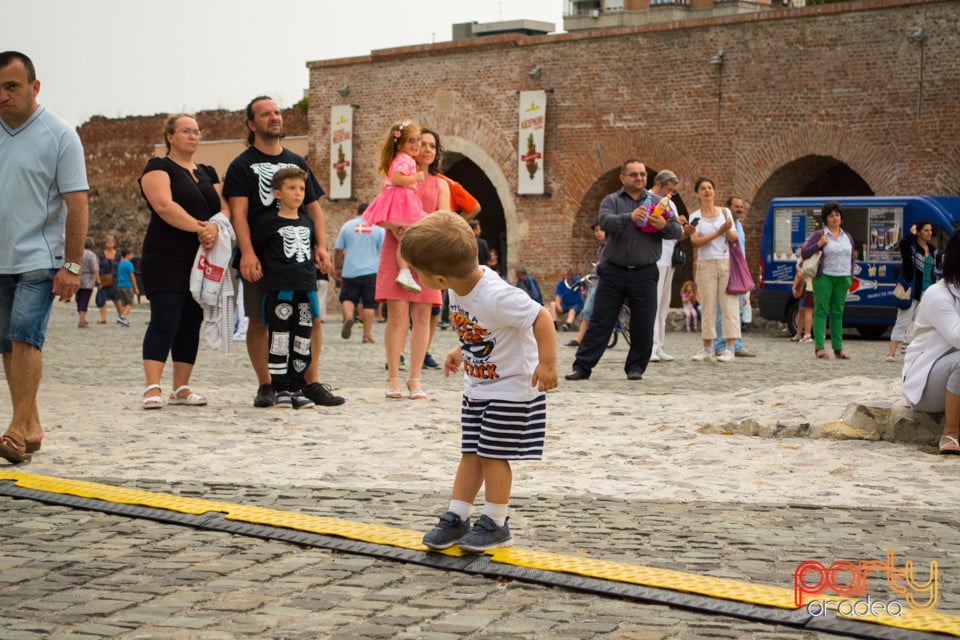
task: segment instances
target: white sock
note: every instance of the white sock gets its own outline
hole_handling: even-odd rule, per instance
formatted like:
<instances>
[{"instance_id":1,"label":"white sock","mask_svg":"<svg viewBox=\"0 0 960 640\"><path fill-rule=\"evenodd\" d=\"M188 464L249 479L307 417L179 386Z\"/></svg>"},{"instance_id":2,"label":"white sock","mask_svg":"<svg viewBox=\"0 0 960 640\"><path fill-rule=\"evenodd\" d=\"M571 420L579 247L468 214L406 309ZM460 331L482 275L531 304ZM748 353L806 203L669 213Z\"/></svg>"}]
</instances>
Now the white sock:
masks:
<instances>
[{"instance_id":1,"label":"white sock","mask_svg":"<svg viewBox=\"0 0 960 640\"><path fill-rule=\"evenodd\" d=\"M469 518L471 512L472 506L471 504L464 501L451 499L449 507L449 510L465 521Z\"/></svg>"},{"instance_id":2,"label":"white sock","mask_svg":"<svg viewBox=\"0 0 960 640\"><path fill-rule=\"evenodd\" d=\"M497 504L489 502L485 502L483 510L483 515L485 515L495 522L499 526L504 526L506 519L509 504Z\"/></svg>"}]
</instances>

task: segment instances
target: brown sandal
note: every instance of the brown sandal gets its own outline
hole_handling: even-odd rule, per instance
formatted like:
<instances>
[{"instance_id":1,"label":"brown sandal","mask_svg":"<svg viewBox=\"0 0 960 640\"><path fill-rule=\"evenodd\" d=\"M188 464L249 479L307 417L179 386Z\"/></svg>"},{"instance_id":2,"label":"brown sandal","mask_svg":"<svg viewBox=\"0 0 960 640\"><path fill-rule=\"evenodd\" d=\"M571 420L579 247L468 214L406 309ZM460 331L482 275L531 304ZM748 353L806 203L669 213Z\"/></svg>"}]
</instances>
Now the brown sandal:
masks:
<instances>
[{"instance_id":1,"label":"brown sandal","mask_svg":"<svg viewBox=\"0 0 960 640\"><path fill-rule=\"evenodd\" d=\"M830 357L828 353L827 353L825 349L818 349L820 350L816 350L815 355L818 359L828 360Z\"/></svg>"},{"instance_id":2,"label":"brown sandal","mask_svg":"<svg viewBox=\"0 0 960 640\"><path fill-rule=\"evenodd\" d=\"M837 359L848 360L852 359L851 358L848 354L841 349L842 350L834 350L834 354Z\"/></svg>"},{"instance_id":3,"label":"brown sandal","mask_svg":"<svg viewBox=\"0 0 960 640\"><path fill-rule=\"evenodd\" d=\"M15 464L30 458L26 451L26 444L16 436L10 434L0 435L0 456Z\"/></svg>"}]
</instances>

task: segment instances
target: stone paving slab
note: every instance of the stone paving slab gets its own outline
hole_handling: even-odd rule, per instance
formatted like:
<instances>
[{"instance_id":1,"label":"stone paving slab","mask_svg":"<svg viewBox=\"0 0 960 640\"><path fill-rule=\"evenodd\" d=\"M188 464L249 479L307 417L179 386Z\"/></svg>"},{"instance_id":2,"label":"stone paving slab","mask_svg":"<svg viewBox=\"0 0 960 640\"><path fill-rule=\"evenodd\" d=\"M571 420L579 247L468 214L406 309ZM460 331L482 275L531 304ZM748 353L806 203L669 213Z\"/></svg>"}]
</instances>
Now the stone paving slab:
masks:
<instances>
[{"instance_id":1,"label":"stone paving slab","mask_svg":"<svg viewBox=\"0 0 960 640\"><path fill-rule=\"evenodd\" d=\"M424 637L607 638L819 638L827 635L503 579L491 579L372 558L114 516L0 497L6 524L0 535L0 555L22 561L2 574L7 580L0 587L0 616L19 637L69 636L94 623L112 631L100 637L242 637L301 638L330 637L411 638ZM943 579L938 609L948 612L960 610L960 590L950 576L960 575L960 545L955 514L930 514L928 510L839 509L833 508L610 500L606 496L523 497L517 499L512 516L518 546L562 553L581 553L603 558L789 587L796 563L813 557L825 561L882 557L890 540L920 566L937 559ZM430 524L441 494L404 492L375 496L351 490L316 490L292 500L282 488L265 494L261 488L219 486L223 499L272 508L296 509L296 502L322 513L328 499L336 503L339 516L406 527ZM77 532L103 531L102 538L62 556L47 550L47 544L69 539ZM175 494L196 486L145 480L129 486ZM130 545L123 550L120 537L130 536ZM884 585L874 584L871 593L883 593ZM187 629L197 635L176 636Z\"/></svg>"},{"instance_id":2,"label":"stone paving slab","mask_svg":"<svg viewBox=\"0 0 960 640\"><path fill-rule=\"evenodd\" d=\"M850 403L897 403L899 366L882 363L887 342L848 339L855 361L822 363L775 331L747 333L747 345L760 356L724 366L689 362L699 336L669 333L666 341L677 362L652 364L640 385L624 380L622 344L608 352L588 383L566 384L549 397L548 455L542 463L517 466L510 521L518 546L699 573L789 588L799 561L882 558L892 546L900 560L940 563L940 611L960 613L957 461L929 455L923 443L783 438L793 427L800 431L841 419ZM490 638L820 638L828 635L506 579L495 579L333 551L0 497L0 638ZM193 381L212 401L205 409L169 407L146 413L138 405L143 308L132 313L134 328L106 325L79 332L71 307L57 303L52 316L39 401L47 432L42 451L22 471L420 530L430 527L445 506L455 461L458 381L425 371L429 401L384 403L382 347L340 340L338 322L327 323L321 371L349 401L342 407L305 412L253 410L251 375L241 344L229 359L203 347ZM744 423L779 434L776 439L733 434ZM568 371L574 350L560 347L560 374ZM452 345L451 332L439 332L435 356ZM887 595L886 585L870 582L870 594ZM10 410L0 397L0 417Z\"/></svg>"}]
</instances>

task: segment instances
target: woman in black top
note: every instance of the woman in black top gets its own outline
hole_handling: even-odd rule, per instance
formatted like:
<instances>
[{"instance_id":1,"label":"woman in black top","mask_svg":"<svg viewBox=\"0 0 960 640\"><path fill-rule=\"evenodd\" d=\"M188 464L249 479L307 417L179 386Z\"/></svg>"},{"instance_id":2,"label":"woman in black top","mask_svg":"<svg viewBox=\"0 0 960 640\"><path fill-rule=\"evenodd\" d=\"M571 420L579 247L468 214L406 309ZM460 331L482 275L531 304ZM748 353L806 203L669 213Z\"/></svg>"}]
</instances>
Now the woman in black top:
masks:
<instances>
[{"instance_id":1,"label":"woman in black top","mask_svg":"<svg viewBox=\"0 0 960 640\"><path fill-rule=\"evenodd\" d=\"M201 132L195 119L187 115L179 114L168 118L164 127L167 157L149 159L140 179L141 190L151 214L142 250L141 271L145 290L151 305L151 319L143 340L143 359L146 382L143 403L145 409L161 408L163 404L160 382L167 355L172 355L174 391L166 402L172 404L203 405L206 399L190 390L189 382L198 349L202 312L189 290L190 272L199 247L211 248L218 238L218 225L206 222L219 211L229 216L229 209L222 195L216 171L211 166L194 164L193 157L200 143Z\"/></svg>"}]
</instances>

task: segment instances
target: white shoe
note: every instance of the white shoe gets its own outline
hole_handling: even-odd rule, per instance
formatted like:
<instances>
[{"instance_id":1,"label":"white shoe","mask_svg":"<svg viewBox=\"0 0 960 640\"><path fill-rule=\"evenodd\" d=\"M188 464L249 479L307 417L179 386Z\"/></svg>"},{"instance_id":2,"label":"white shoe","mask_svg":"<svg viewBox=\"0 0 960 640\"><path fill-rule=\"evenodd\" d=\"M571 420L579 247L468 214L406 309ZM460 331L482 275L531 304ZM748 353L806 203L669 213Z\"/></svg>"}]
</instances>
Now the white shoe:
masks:
<instances>
[{"instance_id":1,"label":"white shoe","mask_svg":"<svg viewBox=\"0 0 960 640\"><path fill-rule=\"evenodd\" d=\"M662 348L658 348L656 354L659 358L659 360L666 362L673 361L675 358L671 355L667 354Z\"/></svg>"},{"instance_id":2,"label":"white shoe","mask_svg":"<svg viewBox=\"0 0 960 640\"><path fill-rule=\"evenodd\" d=\"M735 360L735 353L728 349L724 349L716 358L716 362L731 362Z\"/></svg>"},{"instance_id":3,"label":"white shoe","mask_svg":"<svg viewBox=\"0 0 960 640\"><path fill-rule=\"evenodd\" d=\"M395 283L406 290L412 293L421 293L421 288L414 279L409 269L401 269L395 279Z\"/></svg>"},{"instance_id":4,"label":"white shoe","mask_svg":"<svg viewBox=\"0 0 960 640\"><path fill-rule=\"evenodd\" d=\"M661 359L657 352L655 350L653 353L652 351L650 358L649 357L649 362L659 362Z\"/></svg>"},{"instance_id":5,"label":"white shoe","mask_svg":"<svg viewBox=\"0 0 960 640\"><path fill-rule=\"evenodd\" d=\"M712 351L701 350L691 358L694 361L707 361L712 362L716 359Z\"/></svg>"}]
</instances>

